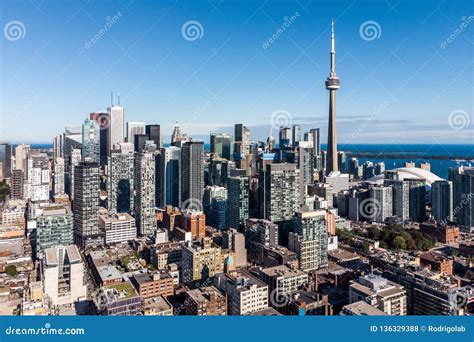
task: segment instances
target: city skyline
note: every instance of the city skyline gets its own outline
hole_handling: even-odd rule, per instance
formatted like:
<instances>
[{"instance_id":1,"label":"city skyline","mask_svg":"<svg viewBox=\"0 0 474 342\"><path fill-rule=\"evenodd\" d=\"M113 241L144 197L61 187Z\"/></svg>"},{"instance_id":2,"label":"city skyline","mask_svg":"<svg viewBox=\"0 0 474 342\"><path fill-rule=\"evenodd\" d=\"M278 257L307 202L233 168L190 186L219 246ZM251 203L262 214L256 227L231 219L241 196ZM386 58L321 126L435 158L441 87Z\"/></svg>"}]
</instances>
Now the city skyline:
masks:
<instances>
[{"instance_id":1,"label":"city skyline","mask_svg":"<svg viewBox=\"0 0 474 342\"><path fill-rule=\"evenodd\" d=\"M166 3L147 11L137 1L126 5L116 3L110 7L84 3L73 11L49 2L36 6L21 4L10 6L4 21L19 20L23 26L22 39L5 39L2 66L7 86L2 87L3 106L1 115L2 139L14 142L47 143L66 126L78 126L92 111L105 111L110 91L121 94L126 120L161 124L164 139L169 139L175 120L179 120L185 132L197 139L216 131L231 133L237 117L250 128L256 140L264 140L273 124L271 120L275 113L284 113L291 123L301 125L303 130L320 127L322 142L327 140L327 98L322 83L327 75L327 52L329 48L330 18L334 16L338 32L338 69L344 76L344 88L338 97L338 143L465 143L474 143L472 135L472 83L467 76L472 69L469 34L472 17L460 6L442 3L408 5L403 1L394 6L383 2L374 6L373 12L361 13L361 8L348 1L327 7L322 2L262 4L258 7L246 5L231 13L232 7L229 3L209 4L209 10L198 6L192 13L188 3ZM57 12L65 20L40 26L38 22ZM186 24L197 30L197 37L186 31ZM21 118L23 125L12 125ZM262 27L253 34L256 24ZM226 17L234 19L234 23L226 21ZM77 31L82 26L89 29ZM154 35L164 40L154 40Z\"/></svg>"}]
</instances>

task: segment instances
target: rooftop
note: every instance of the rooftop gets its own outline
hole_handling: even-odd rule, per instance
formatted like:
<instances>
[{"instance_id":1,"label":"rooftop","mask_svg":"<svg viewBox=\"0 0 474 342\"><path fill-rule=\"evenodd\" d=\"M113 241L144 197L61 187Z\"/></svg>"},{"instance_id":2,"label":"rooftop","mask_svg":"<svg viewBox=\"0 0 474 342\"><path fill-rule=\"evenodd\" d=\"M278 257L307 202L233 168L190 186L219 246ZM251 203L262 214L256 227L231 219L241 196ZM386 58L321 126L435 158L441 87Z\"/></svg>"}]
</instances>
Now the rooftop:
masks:
<instances>
[{"instance_id":1,"label":"rooftop","mask_svg":"<svg viewBox=\"0 0 474 342\"><path fill-rule=\"evenodd\" d=\"M355 315L366 316L364 315L370 316L387 315L386 313L374 307L363 301L359 301L354 303L347 305L343 307L343 311L348 311Z\"/></svg>"},{"instance_id":2,"label":"rooftop","mask_svg":"<svg viewBox=\"0 0 474 342\"><path fill-rule=\"evenodd\" d=\"M299 276L306 275L306 273L298 269L292 269L285 265L280 265L276 266L263 269L260 271L270 277L274 276L277 277L285 277Z\"/></svg>"}]
</instances>

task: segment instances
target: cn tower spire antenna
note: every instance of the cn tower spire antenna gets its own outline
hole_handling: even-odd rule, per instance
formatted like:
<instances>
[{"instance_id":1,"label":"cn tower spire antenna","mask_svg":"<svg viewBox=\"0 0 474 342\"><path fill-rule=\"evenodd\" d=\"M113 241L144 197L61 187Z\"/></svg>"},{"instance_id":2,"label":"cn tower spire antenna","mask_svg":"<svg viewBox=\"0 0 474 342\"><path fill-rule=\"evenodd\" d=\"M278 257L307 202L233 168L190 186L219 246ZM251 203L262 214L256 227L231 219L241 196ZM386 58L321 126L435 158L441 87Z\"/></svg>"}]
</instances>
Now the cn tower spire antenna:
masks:
<instances>
[{"instance_id":1,"label":"cn tower spire antenna","mask_svg":"<svg viewBox=\"0 0 474 342\"><path fill-rule=\"evenodd\" d=\"M331 27L331 49L330 53L331 57L330 72L331 75L335 75L335 43L334 24L334 18L332 18Z\"/></svg>"},{"instance_id":2,"label":"cn tower spire antenna","mask_svg":"<svg viewBox=\"0 0 474 342\"><path fill-rule=\"evenodd\" d=\"M340 87L340 81L335 72L335 46L334 23L334 19L331 20L331 40L330 63L330 74L325 83L327 91L329 89L329 112L328 135L327 155L326 162L326 174L329 175L333 171L338 171L337 135L336 126L336 92Z\"/></svg>"}]
</instances>

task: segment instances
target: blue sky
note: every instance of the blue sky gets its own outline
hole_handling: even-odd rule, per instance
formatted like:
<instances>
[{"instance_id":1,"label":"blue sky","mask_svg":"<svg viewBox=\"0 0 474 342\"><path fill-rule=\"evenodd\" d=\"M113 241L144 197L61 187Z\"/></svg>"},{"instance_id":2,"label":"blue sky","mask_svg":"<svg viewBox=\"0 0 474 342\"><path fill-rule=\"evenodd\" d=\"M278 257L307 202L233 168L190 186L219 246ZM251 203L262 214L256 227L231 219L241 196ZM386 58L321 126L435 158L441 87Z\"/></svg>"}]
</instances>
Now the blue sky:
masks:
<instances>
[{"instance_id":1,"label":"blue sky","mask_svg":"<svg viewBox=\"0 0 474 342\"><path fill-rule=\"evenodd\" d=\"M179 120L186 132L195 137L201 137L211 131L232 132L233 123L242 122L250 128L254 139L264 139L272 129L272 113L283 113L288 122L300 124L306 129L320 126L325 142L327 129L328 95L323 83L329 73L330 21L333 16L336 22L336 71L341 80L341 88L337 94L338 138L340 143L457 143L474 144L473 83L474 9L471 1L307 1L139 1L56 1L40 0L22 1L6 0L1 3L1 21L4 31L1 42L1 102L0 139L15 142L49 142L68 125L79 125L91 111L104 110L110 103L110 92L120 93L127 120L162 124L165 137L170 135L175 120ZM182 35L183 24L196 20L202 28L196 41ZM6 27L13 21L20 21L21 38L11 36ZM376 36L366 36L361 29L364 25L375 26ZM107 19L111 24L104 33Z\"/></svg>"}]
</instances>

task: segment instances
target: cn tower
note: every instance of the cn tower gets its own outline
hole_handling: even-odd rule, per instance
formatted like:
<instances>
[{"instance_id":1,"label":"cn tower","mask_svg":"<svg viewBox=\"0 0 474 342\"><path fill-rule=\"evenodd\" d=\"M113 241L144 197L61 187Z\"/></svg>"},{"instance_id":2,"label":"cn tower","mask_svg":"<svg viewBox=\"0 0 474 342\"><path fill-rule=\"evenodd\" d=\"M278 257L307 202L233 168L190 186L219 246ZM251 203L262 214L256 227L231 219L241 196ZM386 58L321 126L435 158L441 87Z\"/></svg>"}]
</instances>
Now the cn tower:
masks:
<instances>
[{"instance_id":1,"label":"cn tower","mask_svg":"<svg viewBox=\"0 0 474 342\"><path fill-rule=\"evenodd\" d=\"M332 19L331 28L331 41L330 64L330 74L325 82L326 88L329 92L329 113L328 138L326 164L326 175L329 175L333 171L338 171L337 145L336 132L336 92L340 87L340 82L335 72L335 49L334 26L334 19Z\"/></svg>"}]
</instances>

